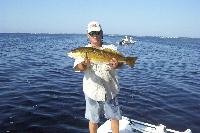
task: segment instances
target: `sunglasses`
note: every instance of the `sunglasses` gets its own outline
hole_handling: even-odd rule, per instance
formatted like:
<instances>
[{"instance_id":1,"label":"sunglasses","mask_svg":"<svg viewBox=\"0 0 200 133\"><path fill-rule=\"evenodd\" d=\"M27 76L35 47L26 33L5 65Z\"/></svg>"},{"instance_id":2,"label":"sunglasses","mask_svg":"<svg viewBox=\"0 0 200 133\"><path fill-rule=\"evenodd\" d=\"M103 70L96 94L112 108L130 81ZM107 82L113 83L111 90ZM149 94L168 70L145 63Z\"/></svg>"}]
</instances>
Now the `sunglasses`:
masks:
<instances>
[{"instance_id":1,"label":"sunglasses","mask_svg":"<svg viewBox=\"0 0 200 133\"><path fill-rule=\"evenodd\" d=\"M99 31L92 31L88 34L91 36L98 36L102 33Z\"/></svg>"}]
</instances>

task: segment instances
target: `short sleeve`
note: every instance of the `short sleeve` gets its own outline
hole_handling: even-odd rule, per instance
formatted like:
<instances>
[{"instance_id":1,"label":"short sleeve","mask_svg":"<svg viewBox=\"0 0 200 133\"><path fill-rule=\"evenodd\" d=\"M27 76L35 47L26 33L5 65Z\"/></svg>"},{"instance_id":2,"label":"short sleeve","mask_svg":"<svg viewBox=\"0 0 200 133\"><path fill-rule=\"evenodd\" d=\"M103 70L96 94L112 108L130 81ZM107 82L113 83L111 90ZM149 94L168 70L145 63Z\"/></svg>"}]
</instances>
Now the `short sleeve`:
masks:
<instances>
[{"instance_id":1,"label":"short sleeve","mask_svg":"<svg viewBox=\"0 0 200 133\"><path fill-rule=\"evenodd\" d=\"M80 72L80 70L75 67L80 63L84 61L84 59L75 59L73 69L74 67L75 72Z\"/></svg>"},{"instance_id":2,"label":"short sleeve","mask_svg":"<svg viewBox=\"0 0 200 133\"><path fill-rule=\"evenodd\" d=\"M117 51L117 47L115 45L111 44L112 45L104 45L104 48L109 48Z\"/></svg>"}]
</instances>

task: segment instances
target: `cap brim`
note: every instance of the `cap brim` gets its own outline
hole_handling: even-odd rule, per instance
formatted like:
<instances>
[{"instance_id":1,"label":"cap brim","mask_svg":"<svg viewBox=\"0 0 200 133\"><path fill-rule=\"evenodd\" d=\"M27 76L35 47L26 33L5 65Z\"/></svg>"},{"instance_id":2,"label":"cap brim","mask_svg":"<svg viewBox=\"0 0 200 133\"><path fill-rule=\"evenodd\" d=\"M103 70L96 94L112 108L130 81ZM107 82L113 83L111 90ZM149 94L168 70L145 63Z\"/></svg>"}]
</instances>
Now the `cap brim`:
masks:
<instances>
[{"instance_id":1,"label":"cap brim","mask_svg":"<svg viewBox=\"0 0 200 133\"><path fill-rule=\"evenodd\" d=\"M101 28L99 27L95 27L88 29L88 33L89 33L93 31L101 31Z\"/></svg>"}]
</instances>

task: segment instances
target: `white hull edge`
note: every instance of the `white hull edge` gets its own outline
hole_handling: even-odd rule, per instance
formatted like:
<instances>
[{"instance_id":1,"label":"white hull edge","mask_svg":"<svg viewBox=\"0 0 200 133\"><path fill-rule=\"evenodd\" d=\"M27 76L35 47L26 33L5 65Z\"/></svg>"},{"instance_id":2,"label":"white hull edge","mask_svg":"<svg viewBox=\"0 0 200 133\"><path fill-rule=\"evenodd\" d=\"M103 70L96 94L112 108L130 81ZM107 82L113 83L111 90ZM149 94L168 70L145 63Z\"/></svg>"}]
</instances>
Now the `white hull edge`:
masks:
<instances>
[{"instance_id":1,"label":"white hull edge","mask_svg":"<svg viewBox=\"0 0 200 133\"><path fill-rule=\"evenodd\" d=\"M158 125L158 126L146 123L132 119L130 119L126 117L122 117L122 120L119 121L120 128L119 126L120 133L191 133L193 132L189 129L185 130L187 131L182 132L170 129L168 129L163 125L162 124ZM106 122L99 127L97 133L112 133L111 126L111 122L112 121L108 120Z\"/></svg>"}]
</instances>

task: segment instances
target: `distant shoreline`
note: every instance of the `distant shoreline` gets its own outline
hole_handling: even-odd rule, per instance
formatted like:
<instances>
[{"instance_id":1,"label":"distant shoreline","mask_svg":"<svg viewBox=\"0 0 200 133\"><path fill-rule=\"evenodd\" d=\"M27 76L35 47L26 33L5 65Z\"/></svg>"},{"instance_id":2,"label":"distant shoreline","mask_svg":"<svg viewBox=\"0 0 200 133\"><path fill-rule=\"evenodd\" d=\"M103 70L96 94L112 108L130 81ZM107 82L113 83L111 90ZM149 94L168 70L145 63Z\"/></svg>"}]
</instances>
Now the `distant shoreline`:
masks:
<instances>
[{"instance_id":1,"label":"distant shoreline","mask_svg":"<svg viewBox=\"0 0 200 133\"><path fill-rule=\"evenodd\" d=\"M137 35L122 34L103 34L106 36L124 36L126 35L136 37L147 37L154 38L169 39L178 39L182 38L195 39L200 39L200 36L199 38L193 37L180 37L182 36L178 37L166 36L153 36L143 35L145 36ZM0 33L1 34L23 34L38 35L85 35L85 33L30 33L26 32L28 33L24 32L25 33L21 32L17 32L3 33L4 32Z\"/></svg>"}]
</instances>

